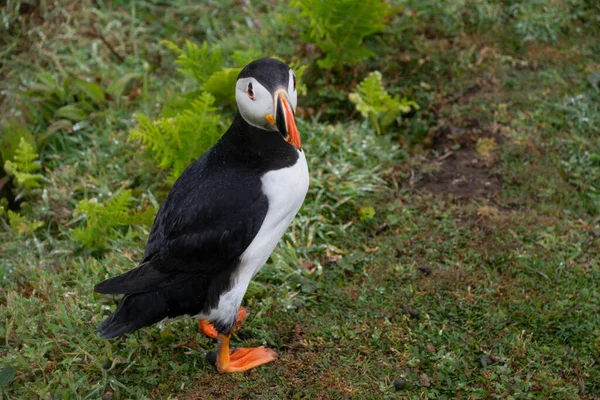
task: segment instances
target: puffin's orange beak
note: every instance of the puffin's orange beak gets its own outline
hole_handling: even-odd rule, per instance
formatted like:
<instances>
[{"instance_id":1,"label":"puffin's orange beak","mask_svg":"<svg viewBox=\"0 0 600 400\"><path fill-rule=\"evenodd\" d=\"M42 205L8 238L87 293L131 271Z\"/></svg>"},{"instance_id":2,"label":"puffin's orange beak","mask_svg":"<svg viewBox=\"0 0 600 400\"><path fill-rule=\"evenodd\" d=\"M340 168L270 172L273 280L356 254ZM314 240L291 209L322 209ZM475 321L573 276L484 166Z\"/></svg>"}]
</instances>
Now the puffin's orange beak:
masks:
<instances>
[{"instance_id":1,"label":"puffin's orange beak","mask_svg":"<svg viewBox=\"0 0 600 400\"><path fill-rule=\"evenodd\" d=\"M277 128L283 136L285 140L299 150L301 150L301 140L295 123L293 110L287 94L285 91L281 90L276 94L277 98L276 103L275 121Z\"/></svg>"}]
</instances>

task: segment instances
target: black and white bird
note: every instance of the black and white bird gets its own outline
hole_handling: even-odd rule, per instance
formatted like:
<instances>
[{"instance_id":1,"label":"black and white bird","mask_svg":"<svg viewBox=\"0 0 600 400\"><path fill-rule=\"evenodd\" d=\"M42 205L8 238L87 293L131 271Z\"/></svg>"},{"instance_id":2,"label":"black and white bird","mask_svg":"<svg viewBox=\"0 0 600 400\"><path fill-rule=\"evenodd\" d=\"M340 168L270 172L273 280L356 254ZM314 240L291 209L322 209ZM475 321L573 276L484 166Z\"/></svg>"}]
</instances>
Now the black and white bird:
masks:
<instances>
[{"instance_id":1,"label":"black and white bird","mask_svg":"<svg viewBox=\"0 0 600 400\"><path fill-rule=\"evenodd\" d=\"M98 331L104 338L113 338L170 318L185 315L199 317L201 331L209 336L218 338L217 369L221 372L244 371L273 360L278 354L265 347L229 349L230 335L247 314L241 303L250 281L267 260L302 205L309 185L308 167L294 118L297 103L296 78L292 70L284 63L268 57L251 62L239 73L235 89L238 111L231 126L216 144L187 168L176 182L158 212L146 245L144 258L137 268L97 284L94 291L107 294L125 294L114 313L99 326Z\"/></svg>"}]
</instances>

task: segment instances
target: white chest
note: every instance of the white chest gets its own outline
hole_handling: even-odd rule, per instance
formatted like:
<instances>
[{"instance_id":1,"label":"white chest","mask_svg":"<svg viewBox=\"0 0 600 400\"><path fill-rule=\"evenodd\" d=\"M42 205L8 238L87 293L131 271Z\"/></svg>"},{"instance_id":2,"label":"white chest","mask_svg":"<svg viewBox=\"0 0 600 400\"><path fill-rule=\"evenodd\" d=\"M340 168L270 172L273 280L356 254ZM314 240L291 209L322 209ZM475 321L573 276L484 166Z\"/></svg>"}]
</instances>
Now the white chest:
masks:
<instances>
[{"instance_id":1,"label":"white chest","mask_svg":"<svg viewBox=\"0 0 600 400\"><path fill-rule=\"evenodd\" d=\"M294 166L266 173L261 179L263 193L267 196L269 204L267 214L255 238L241 256L239 266L231 290L223 294L216 309L211 310L209 319L220 319L235 318L238 309L251 279L260 269L267 260L302 205L309 186L309 176L307 164L304 152L299 152L299 158Z\"/></svg>"},{"instance_id":2,"label":"white chest","mask_svg":"<svg viewBox=\"0 0 600 400\"><path fill-rule=\"evenodd\" d=\"M249 275L248 280L261 268L272 252L303 203L309 185L309 174L304 152L299 152L299 158L296 164L291 167L269 172L262 177L262 191L268 198L269 206L267 214L260 229L251 244L241 256L240 275L241 281Z\"/></svg>"}]
</instances>

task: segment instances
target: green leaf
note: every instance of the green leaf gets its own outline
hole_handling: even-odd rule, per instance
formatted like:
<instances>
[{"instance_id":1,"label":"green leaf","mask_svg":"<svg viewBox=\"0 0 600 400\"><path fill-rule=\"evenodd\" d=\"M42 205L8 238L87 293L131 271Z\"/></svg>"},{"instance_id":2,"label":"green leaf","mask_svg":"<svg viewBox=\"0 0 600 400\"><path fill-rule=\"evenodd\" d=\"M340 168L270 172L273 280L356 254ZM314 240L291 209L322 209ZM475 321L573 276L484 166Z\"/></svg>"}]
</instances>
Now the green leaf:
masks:
<instances>
[{"instance_id":1,"label":"green leaf","mask_svg":"<svg viewBox=\"0 0 600 400\"><path fill-rule=\"evenodd\" d=\"M204 92L194 100L183 105L174 116L162 117L153 121L146 115L138 114L133 117L139 122L136 127L130 131L130 140L140 140L145 144L148 151L153 154L155 160L161 168L171 169L172 178L177 178L190 163L210 148L219 138L224 131L220 123L220 117L214 104L215 98L209 93Z\"/></svg>"},{"instance_id":2,"label":"green leaf","mask_svg":"<svg viewBox=\"0 0 600 400\"><path fill-rule=\"evenodd\" d=\"M95 199L85 199L79 202L75 210L75 216L84 215L86 218L86 226L76 228L71 231L74 239L80 242L85 246L95 249L102 249L106 247L109 239L118 236L119 232L115 229L122 226L139 225L143 225L150 226L153 222L157 210L152 206L148 207L142 211L131 210L131 204L133 200L131 190L124 190L105 202L100 203Z\"/></svg>"},{"instance_id":3,"label":"green leaf","mask_svg":"<svg viewBox=\"0 0 600 400\"><path fill-rule=\"evenodd\" d=\"M20 171L29 173L41 169L40 165L33 162L39 157L33 146L29 143L22 137L18 148L13 158L16 166Z\"/></svg>"},{"instance_id":4,"label":"green leaf","mask_svg":"<svg viewBox=\"0 0 600 400\"><path fill-rule=\"evenodd\" d=\"M382 84L382 74L378 71L374 71L367 76L367 78L357 86L357 91L349 94L349 100L355 104L356 110L360 112L363 117L368 118L376 130L377 134L381 134L390 125L402 114L410 112L412 108L419 109L417 102L403 98L401 99L397 96L391 97L385 90Z\"/></svg>"},{"instance_id":5,"label":"green leaf","mask_svg":"<svg viewBox=\"0 0 600 400\"><path fill-rule=\"evenodd\" d=\"M80 121L84 120L88 118L89 114L80 108L76 105L67 105L58 109L54 114L55 118L65 118L72 121Z\"/></svg>"},{"instance_id":6,"label":"green leaf","mask_svg":"<svg viewBox=\"0 0 600 400\"><path fill-rule=\"evenodd\" d=\"M211 94L219 101L223 103L227 103L234 106L235 104L235 86L237 78L242 68L225 68L212 74L206 81L203 87L205 91Z\"/></svg>"},{"instance_id":7,"label":"green leaf","mask_svg":"<svg viewBox=\"0 0 600 400\"><path fill-rule=\"evenodd\" d=\"M43 222L36 220L29 220L25 217L16 212L11 211L13 210L8 210L7 215L9 220L9 224L12 229L16 231L18 235L23 236L28 236L32 235L35 231L44 225Z\"/></svg>"},{"instance_id":8,"label":"green leaf","mask_svg":"<svg viewBox=\"0 0 600 400\"><path fill-rule=\"evenodd\" d=\"M14 379L16 375L16 371L15 368L10 365L6 365L0 369L0 387L8 387L10 384Z\"/></svg>"},{"instance_id":9,"label":"green leaf","mask_svg":"<svg viewBox=\"0 0 600 400\"><path fill-rule=\"evenodd\" d=\"M93 82L90 82L75 78L65 80L65 84L67 87L71 87L75 89L74 92L79 92L84 94L90 98L94 103L99 104L103 104L105 101L105 96L104 92L100 86Z\"/></svg>"},{"instance_id":10,"label":"green leaf","mask_svg":"<svg viewBox=\"0 0 600 400\"><path fill-rule=\"evenodd\" d=\"M36 74L37 82L39 82L29 87L31 91L39 92L43 92L49 94L54 93L60 85L58 80L53 75L46 71Z\"/></svg>"},{"instance_id":11,"label":"green leaf","mask_svg":"<svg viewBox=\"0 0 600 400\"><path fill-rule=\"evenodd\" d=\"M258 49L249 47L242 51L236 49L233 53L233 57L235 61L235 65L243 68L245 66L251 62L261 57L261 51Z\"/></svg>"},{"instance_id":12,"label":"green leaf","mask_svg":"<svg viewBox=\"0 0 600 400\"><path fill-rule=\"evenodd\" d=\"M35 146L35 140L33 135L30 131L27 124L23 120L16 118L11 118L6 121L0 122L0 152L1 160L13 160L16 152L19 147L21 140L25 140L25 142L31 146Z\"/></svg>"},{"instance_id":13,"label":"green leaf","mask_svg":"<svg viewBox=\"0 0 600 400\"><path fill-rule=\"evenodd\" d=\"M112 82L108 88L107 92L117 97L122 95L125 88L130 81L143 77L142 73L133 72L135 73L129 73L124 75L120 78Z\"/></svg>"},{"instance_id":14,"label":"green leaf","mask_svg":"<svg viewBox=\"0 0 600 400\"><path fill-rule=\"evenodd\" d=\"M55 121L46 129L46 134L50 135L58 131L62 130L71 131L73 127L73 122L67 119L60 119Z\"/></svg>"},{"instance_id":15,"label":"green leaf","mask_svg":"<svg viewBox=\"0 0 600 400\"><path fill-rule=\"evenodd\" d=\"M32 188L41 186L39 182L43 177L39 174L34 173L42 168L37 161L38 155L34 148L23 136L20 141L19 146L15 152L12 162L10 159L4 162L4 170L10 175L14 177L17 186L26 188L28 190Z\"/></svg>"},{"instance_id":16,"label":"green leaf","mask_svg":"<svg viewBox=\"0 0 600 400\"><path fill-rule=\"evenodd\" d=\"M341 65L359 62L373 56L373 52L363 47L363 41L365 37L382 31L386 26L385 22L389 13L389 5L384 1L338 0L323 1L319 0L292 0L290 5L300 9L300 17L305 19L299 21L300 25L304 22L309 36L304 40L317 43L326 55L325 59L319 60L318 65L322 68L340 67Z\"/></svg>"},{"instance_id":17,"label":"green leaf","mask_svg":"<svg viewBox=\"0 0 600 400\"><path fill-rule=\"evenodd\" d=\"M373 218L375 216L376 212L374 208L372 207L360 207L358 211L360 220L363 221L369 220Z\"/></svg>"},{"instance_id":18,"label":"green leaf","mask_svg":"<svg viewBox=\"0 0 600 400\"><path fill-rule=\"evenodd\" d=\"M209 77L217 71L221 69L223 62L221 49L216 45L209 46L207 42L203 43L202 48L187 39L183 49L179 47L174 43L165 39L161 43L165 44L169 49L178 53L178 57L175 62L178 66L178 71L183 74L195 80L201 87Z\"/></svg>"}]
</instances>

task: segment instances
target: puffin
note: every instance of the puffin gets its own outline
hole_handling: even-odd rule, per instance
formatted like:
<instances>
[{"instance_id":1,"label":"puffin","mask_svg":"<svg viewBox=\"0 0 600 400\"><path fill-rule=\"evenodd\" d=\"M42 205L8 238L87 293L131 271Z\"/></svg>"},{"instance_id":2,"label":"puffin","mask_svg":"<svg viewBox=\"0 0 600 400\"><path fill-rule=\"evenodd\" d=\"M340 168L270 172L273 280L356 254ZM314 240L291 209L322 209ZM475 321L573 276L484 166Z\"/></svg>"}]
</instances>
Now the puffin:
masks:
<instances>
[{"instance_id":1,"label":"puffin","mask_svg":"<svg viewBox=\"0 0 600 400\"><path fill-rule=\"evenodd\" d=\"M156 215L145 249L144 257L136 268L97 284L93 290L103 294L125 294L116 309L96 330L105 338L114 338L163 321L181 316L191 316L199 319L199 329L204 335L218 339L216 369L222 373L242 372L277 359L277 352L265 347L229 349L231 334L240 327L248 312L241 304L249 283L268 259L302 205L309 186L309 171L294 117L297 104L296 76L287 64L272 58L261 58L243 67L237 78L235 90L237 112L231 125L214 146L187 167L177 180Z\"/></svg>"}]
</instances>

